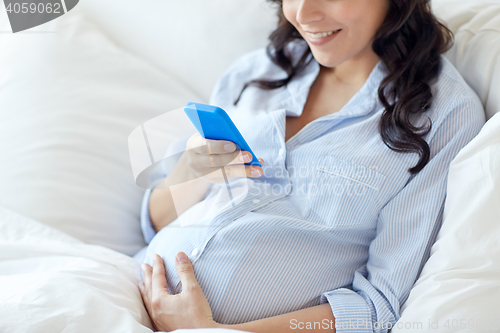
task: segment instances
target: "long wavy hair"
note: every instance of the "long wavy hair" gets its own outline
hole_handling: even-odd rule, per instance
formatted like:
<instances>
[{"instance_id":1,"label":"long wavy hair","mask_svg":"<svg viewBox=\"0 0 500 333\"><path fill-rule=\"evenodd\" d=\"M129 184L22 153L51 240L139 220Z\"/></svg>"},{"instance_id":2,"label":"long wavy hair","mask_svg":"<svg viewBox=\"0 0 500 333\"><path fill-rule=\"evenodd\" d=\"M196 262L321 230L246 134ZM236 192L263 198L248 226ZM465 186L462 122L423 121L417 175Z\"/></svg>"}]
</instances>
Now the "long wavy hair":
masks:
<instances>
[{"instance_id":1,"label":"long wavy hair","mask_svg":"<svg viewBox=\"0 0 500 333\"><path fill-rule=\"evenodd\" d=\"M432 126L430 119L420 128L412 123L430 108L433 97L430 85L437 79L441 66L440 55L448 50L453 43L453 33L432 14L429 0L390 0L389 10L386 18L376 34L372 46L373 51L380 57L389 74L382 81L378 90L378 96L384 110L379 123L379 130L383 141L391 150L402 153L416 153L420 156L418 163L407 171L414 175L422 170L430 159L430 148L424 138L429 132ZM236 106L244 90L251 85L267 90L276 89L286 85L313 60L306 61L311 51L308 46L295 65L285 50L287 45L294 40L303 38L295 28L285 17L282 10L282 0L267 0L272 3L279 4L279 20L277 29L273 31L269 38L270 42L266 49L267 54L271 61L287 73L287 78L273 81L260 79L250 81L245 84L234 104Z\"/></svg>"}]
</instances>

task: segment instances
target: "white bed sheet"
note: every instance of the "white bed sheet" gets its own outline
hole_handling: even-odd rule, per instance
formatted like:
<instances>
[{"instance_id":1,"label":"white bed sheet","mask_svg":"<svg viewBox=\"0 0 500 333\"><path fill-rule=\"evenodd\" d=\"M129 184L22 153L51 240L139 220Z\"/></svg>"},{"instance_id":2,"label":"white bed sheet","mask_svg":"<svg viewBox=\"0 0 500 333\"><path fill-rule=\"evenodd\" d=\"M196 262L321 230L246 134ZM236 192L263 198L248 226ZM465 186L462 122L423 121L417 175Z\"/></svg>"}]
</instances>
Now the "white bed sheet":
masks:
<instances>
[{"instance_id":1,"label":"white bed sheet","mask_svg":"<svg viewBox=\"0 0 500 333\"><path fill-rule=\"evenodd\" d=\"M140 280L140 266L135 260L118 252L99 246L86 244L57 230L1 207L0 210L0 332L135 332L151 332L151 323L142 302L137 286Z\"/></svg>"},{"instance_id":2,"label":"white bed sheet","mask_svg":"<svg viewBox=\"0 0 500 333\"><path fill-rule=\"evenodd\" d=\"M49 333L66 332L75 333L82 332L131 333L152 332L150 320L145 309L137 286L141 278L139 264L131 257L101 246L86 244L64 233L5 208L0 207L0 332L11 332L22 333L26 332ZM232 331L228 330L198 329L200 330L178 330L177 332L215 333Z\"/></svg>"}]
</instances>

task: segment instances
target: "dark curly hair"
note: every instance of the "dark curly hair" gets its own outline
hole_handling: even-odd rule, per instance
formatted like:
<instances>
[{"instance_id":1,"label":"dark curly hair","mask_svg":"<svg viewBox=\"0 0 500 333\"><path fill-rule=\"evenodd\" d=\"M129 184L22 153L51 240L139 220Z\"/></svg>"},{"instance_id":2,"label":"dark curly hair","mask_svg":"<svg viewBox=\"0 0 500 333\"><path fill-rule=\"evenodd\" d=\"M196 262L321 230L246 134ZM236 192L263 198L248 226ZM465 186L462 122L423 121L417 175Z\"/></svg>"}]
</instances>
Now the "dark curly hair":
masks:
<instances>
[{"instance_id":1,"label":"dark curly hair","mask_svg":"<svg viewBox=\"0 0 500 333\"><path fill-rule=\"evenodd\" d=\"M413 175L422 170L430 159L430 148L424 138L430 131L432 124L429 119L428 124L418 128L411 122L430 108L433 96L430 85L437 79L441 66L440 55L448 50L453 43L453 33L438 20L431 11L430 0L390 0L387 17L377 32L371 49L380 57L388 72L378 89L378 98L385 109L379 123L379 129L383 142L394 151L402 153L418 153L420 158L417 164L408 170ZM265 80L253 80L246 83L233 105L237 104L243 92L249 85L268 90L276 89L287 85L295 75L305 68L313 58L306 62L311 51L308 46L295 66L285 51L287 45L294 40L303 38L295 28L285 17L282 10L282 0L268 0L269 2L279 4L279 21L277 29L273 31L269 38L270 42L266 49L269 59L287 73L287 78L273 81Z\"/></svg>"}]
</instances>

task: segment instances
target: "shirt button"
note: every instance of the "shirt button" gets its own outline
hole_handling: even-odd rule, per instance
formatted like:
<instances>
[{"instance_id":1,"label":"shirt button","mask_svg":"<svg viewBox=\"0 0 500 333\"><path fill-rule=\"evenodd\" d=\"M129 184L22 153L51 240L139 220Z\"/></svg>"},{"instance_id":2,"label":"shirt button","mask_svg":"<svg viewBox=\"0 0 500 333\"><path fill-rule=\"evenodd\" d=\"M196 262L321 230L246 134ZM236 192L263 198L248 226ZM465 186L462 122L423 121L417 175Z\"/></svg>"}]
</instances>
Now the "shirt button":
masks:
<instances>
[{"instance_id":1,"label":"shirt button","mask_svg":"<svg viewBox=\"0 0 500 333\"><path fill-rule=\"evenodd\" d=\"M282 156L284 154L284 150L283 149L279 149L278 154L280 156Z\"/></svg>"},{"instance_id":2,"label":"shirt button","mask_svg":"<svg viewBox=\"0 0 500 333\"><path fill-rule=\"evenodd\" d=\"M200 251L196 248L192 250L191 254L192 256L196 256L199 252Z\"/></svg>"},{"instance_id":3,"label":"shirt button","mask_svg":"<svg viewBox=\"0 0 500 333\"><path fill-rule=\"evenodd\" d=\"M259 199L255 199L252 201L255 205L256 204L260 203L260 200Z\"/></svg>"}]
</instances>

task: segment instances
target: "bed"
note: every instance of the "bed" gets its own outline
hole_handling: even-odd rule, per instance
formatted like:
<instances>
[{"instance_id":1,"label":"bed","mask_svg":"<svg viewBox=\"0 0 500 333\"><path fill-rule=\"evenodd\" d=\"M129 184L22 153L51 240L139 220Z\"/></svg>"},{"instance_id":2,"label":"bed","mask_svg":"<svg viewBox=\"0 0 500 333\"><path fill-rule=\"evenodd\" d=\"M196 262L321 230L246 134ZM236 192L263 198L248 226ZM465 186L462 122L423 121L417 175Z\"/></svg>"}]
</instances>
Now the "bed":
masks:
<instances>
[{"instance_id":1,"label":"bed","mask_svg":"<svg viewBox=\"0 0 500 333\"><path fill-rule=\"evenodd\" d=\"M151 332L151 323L144 308L137 285L140 280L140 265L131 257L145 246L139 224L139 212L144 189L137 185L133 176L127 144L129 134L144 122L182 106L188 101L206 103L217 78L240 55L267 44L267 37L276 23L275 9L264 0L245 2L222 0L163 1L117 0L84 0L64 16L23 33L8 34L9 27L4 7L0 9L0 148L0 332ZM500 110L500 3L496 0L433 0L434 10L456 35L456 45L446 54L483 101L488 121L479 135L459 153L450 167L444 220L436 241L430 250L430 256L401 311L401 317L392 332L430 331L476 332L499 331L498 310L500 303L500 115L495 113ZM227 22L239 14L239 24L227 29Z\"/></svg>"}]
</instances>

